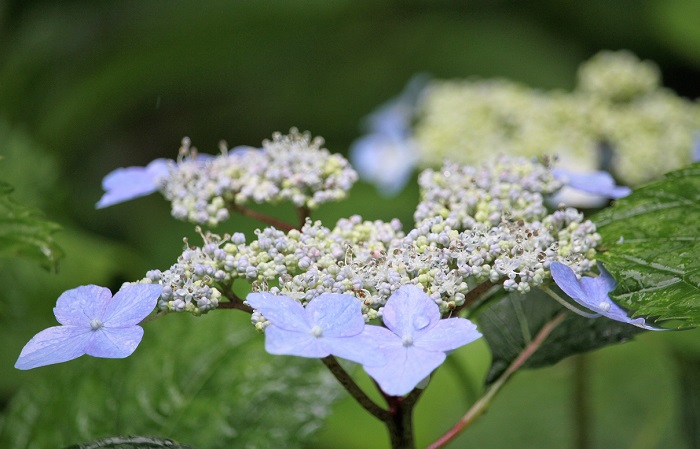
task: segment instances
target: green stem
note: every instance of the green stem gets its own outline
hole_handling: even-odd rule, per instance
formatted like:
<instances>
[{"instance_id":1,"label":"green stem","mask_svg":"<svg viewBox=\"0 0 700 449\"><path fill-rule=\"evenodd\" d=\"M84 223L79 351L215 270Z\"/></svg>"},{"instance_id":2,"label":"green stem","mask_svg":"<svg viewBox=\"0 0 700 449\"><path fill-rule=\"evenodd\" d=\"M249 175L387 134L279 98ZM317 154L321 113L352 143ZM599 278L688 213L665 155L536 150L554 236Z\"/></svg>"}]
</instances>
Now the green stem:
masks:
<instances>
[{"instance_id":1,"label":"green stem","mask_svg":"<svg viewBox=\"0 0 700 449\"><path fill-rule=\"evenodd\" d=\"M387 397L390 407L389 411L391 420L386 421L387 428L389 432L392 449L415 449L415 444L413 430L413 408L416 401L408 401L410 394L406 397Z\"/></svg>"},{"instance_id":2,"label":"green stem","mask_svg":"<svg viewBox=\"0 0 700 449\"><path fill-rule=\"evenodd\" d=\"M574 394L573 401L574 411L573 415L574 421L573 426L575 430L575 449L590 449L590 432L588 378L588 358L585 354L581 354L574 357L573 364L574 371L573 375L574 381Z\"/></svg>"},{"instance_id":3,"label":"green stem","mask_svg":"<svg viewBox=\"0 0 700 449\"><path fill-rule=\"evenodd\" d=\"M519 355L509 366L499 378L488 388L484 394L452 428L437 440L425 449L438 449L443 447L455 438L473 422L478 417L485 412L493 399L509 379L537 350L551 333L566 317L568 311L563 311L558 314L549 322L543 326L533 340L523 349Z\"/></svg>"}]
</instances>

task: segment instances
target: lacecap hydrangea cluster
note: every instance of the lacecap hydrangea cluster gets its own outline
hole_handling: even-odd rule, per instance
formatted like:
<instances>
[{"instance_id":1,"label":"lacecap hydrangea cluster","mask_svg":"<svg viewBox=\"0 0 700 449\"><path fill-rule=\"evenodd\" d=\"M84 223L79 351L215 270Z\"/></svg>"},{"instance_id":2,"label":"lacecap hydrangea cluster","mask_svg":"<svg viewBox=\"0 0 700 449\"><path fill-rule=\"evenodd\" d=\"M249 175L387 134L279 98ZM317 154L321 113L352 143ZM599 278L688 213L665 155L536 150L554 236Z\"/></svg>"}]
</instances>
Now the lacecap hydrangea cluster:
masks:
<instances>
[{"instance_id":1,"label":"lacecap hydrangea cluster","mask_svg":"<svg viewBox=\"0 0 700 449\"><path fill-rule=\"evenodd\" d=\"M160 190L172 205L172 214L175 218L209 226L213 226L228 219L232 207L253 203L273 203L288 201L299 207L314 209L326 202L344 199L357 178L357 174L344 157L329 152L323 145L323 139L292 129L287 136L276 132L270 140L264 140L262 148L242 147L213 156L199 154L195 157L188 157L191 153L188 140L184 140L178 161L170 161L168 175L160 179Z\"/></svg>"},{"instance_id":2,"label":"lacecap hydrangea cluster","mask_svg":"<svg viewBox=\"0 0 700 449\"><path fill-rule=\"evenodd\" d=\"M341 219L332 229L309 219L301 229L286 232L270 227L258 230L250 241L242 233L220 236L207 231L202 247L187 246L175 265L164 271L150 271L142 282L162 284L163 292L157 307L169 311L186 311L197 315L218 307L222 297L230 297L235 282L245 282L254 290L282 294L305 304L323 293L353 294L361 303L363 316L368 320L381 316L387 299L403 285L411 284L422 288L436 303L444 315L461 307L472 288L484 283L501 284L506 291L526 292L549 279L549 265L554 261L565 262L579 274L592 268L595 249L600 240L594 225L573 208L562 208L550 213L544 205L544 197L562 187L545 165L524 159L503 158L495 164L474 168L447 162L440 171L426 171L421 177L421 201L415 213L416 225L405 233L399 221L367 221L358 216ZM259 329L265 326L265 320L255 312L253 321Z\"/></svg>"},{"instance_id":3,"label":"lacecap hydrangea cluster","mask_svg":"<svg viewBox=\"0 0 700 449\"><path fill-rule=\"evenodd\" d=\"M596 55L579 68L576 88L571 92L538 90L507 80L471 80L431 81L423 91L416 107L413 131L419 164L426 166L438 166L445 157L471 166L488 159L493 152L529 157L551 154L559 154L561 167L581 171L608 170L625 185L638 185L692 162L695 141L700 130L700 104L680 97L662 86L659 68L651 61L642 61L627 51L606 51Z\"/></svg>"}]
</instances>

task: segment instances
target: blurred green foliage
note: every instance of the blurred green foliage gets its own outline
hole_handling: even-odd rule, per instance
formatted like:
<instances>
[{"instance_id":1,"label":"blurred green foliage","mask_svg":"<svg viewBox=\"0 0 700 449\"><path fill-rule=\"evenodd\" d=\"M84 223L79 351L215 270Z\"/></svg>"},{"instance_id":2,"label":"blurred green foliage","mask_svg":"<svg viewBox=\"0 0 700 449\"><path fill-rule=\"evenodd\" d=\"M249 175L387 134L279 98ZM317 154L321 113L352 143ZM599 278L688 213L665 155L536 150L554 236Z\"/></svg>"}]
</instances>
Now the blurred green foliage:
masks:
<instances>
[{"instance_id":1,"label":"blurred green foliage","mask_svg":"<svg viewBox=\"0 0 700 449\"><path fill-rule=\"evenodd\" d=\"M147 269L169 267L182 249L182 236L198 239L190 225L170 219L167 204L155 196L95 212L102 177L117 166L144 165L156 157L175 157L181 137L188 135L203 152L215 152L220 138L232 145L256 145L273 133L295 126L326 138L329 150L343 152L358 134L361 117L397 93L414 73L425 72L440 78L505 77L541 88L571 88L578 64L599 50L626 48L661 65L664 83L683 95L700 96L700 28L696 26L697 0L541 1L493 0L272 0L267 2L158 0L100 1L0 0L0 156L0 179L12 183L16 200L44 211L47 218L63 227L55 239L65 252L58 275L49 273L25 260L0 261L0 336L5 348L0 354L0 396L6 408L15 391L22 391L11 407L19 407L28 396L42 397L49 404L66 399L51 395L50 372L76 373L82 365L82 384L100 387L97 376L113 368L123 370L133 361L80 360L58 367L20 374L12 366L23 344L38 331L56 323L50 311L61 291L91 282L117 289L123 281L141 278ZM696 330L673 335L641 335L640 342L607 348L591 355L592 436L596 447L683 448L675 370L693 363L675 364L667 348L682 348L685 359L700 357ZM571 446L569 361L551 368L519 374L494 405L454 446L539 448ZM449 428L468 407L469 399L447 365L434 376L433 384L417 408L418 443L427 443ZM317 447L384 447L386 431L346 398L313 444ZM414 187L393 200L377 199L371 187L359 183L347 203L324 206L314 217L329 222L355 212L370 219L398 217L408 225L418 196ZM473 350L457 351L455 358L479 391L491 356L482 342ZM168 323L171 317L149 325L140 355L170 326L189 325ZM242 218L217 231L252 231L257 223ZM274 362L260 353L252 370ZM293 213L282 207L271 211L278 216ZM204 448L194 437L189 443Z\"/></svg>"},{"instance_id":2,"label":"blurred green foliage","mask_svg":"<svg viewBox=\"0 0 700 449\"><path fill-rule=\"evenodd\" d=\"M111 360L83 357L69 364L57 365L20 374L35 387L23 389L14 399L0 431L0 448L60 447L112 436L131 435L171 438L202 448L246 447L251 448L296 447L319 427L329 412L329 407L340 391L340 387L319 361L311 359L271 356L263 350L263 342L249 324L249 318L242 314L217 313L198 318L178 315L146 325L147 335L135 354L124 360ZM89 374L76 377L77 372Z\"/></svg>"}]
</instances>

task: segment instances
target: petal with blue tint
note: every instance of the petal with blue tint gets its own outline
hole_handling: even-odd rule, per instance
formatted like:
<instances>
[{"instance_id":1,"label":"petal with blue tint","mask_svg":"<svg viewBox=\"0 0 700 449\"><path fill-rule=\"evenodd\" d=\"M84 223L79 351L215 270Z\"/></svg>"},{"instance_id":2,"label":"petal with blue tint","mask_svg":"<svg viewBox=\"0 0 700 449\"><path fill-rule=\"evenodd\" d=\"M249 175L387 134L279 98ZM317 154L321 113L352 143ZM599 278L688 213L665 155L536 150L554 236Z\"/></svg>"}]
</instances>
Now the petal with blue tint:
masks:
<instances>
[{"instance_id":1,"label":"petal with blue tint","mask_svg":"<svg viewBox=\"0 0 700 449\"><path fill-rule=\"evenodd\" d=\"M122 327L133 326L139 323L155 309L158 299L162 291L162 287L157 284L131 284L121 288L107 304L102 320L107 328L117 326Z\"/></svg>"},{"instance_id":2,"label":"petal with blue tint","mask_svg":"<svg viewBox=\"0 0 700 449\"><path fill-rule=\"evenodd\" d=\"M479 339L482 335L477 329L476 325L464 318L449 318L438 321L427 333L416 339L414 344L418 347L429 349L435 351L451 351Z\"/></svg>"},{"instance_id":3,"label":"petal with blue tint","mask_svg":"<svg viewBox=\"0 0 700 449\"><path fill-rule=\"evenodd\" d=\"M272 324L265 329L265 348L268 353L278 355L290 355L311 358L320 358L327 357L330 353L329 349L321 339L313 336L310 331L305 332L301 332L293 330L284 329Z\"/></svg>"},{"instance_id":4,"label":"petal with blue tint","mask_svg":"<svg viewBox=\"0 0 700 449\"><path fill-rule=\"evenodd\" d=\"M249 294L246 298L246 302L252 307L261 313L265 318L276 326L287 330L291 330L301 332L309 332L313 326L307 319L304 307L298 302L286 296L276 295L264 292Z\"/></svg>"},{"instance_id":5,"label":"petal with blue tint","mask_svg":"<svg viewBox=\"0 0 700 449\"><path fill-rule=\"evenodd\" d=\"M363 329L365 325L359 301L355 298L349 295L337 294L323 294L310 301L306 308L306 312L309 323L313 326L319 326L323 331L323 337L345 337L359 334Z\"/></svg>"},{"instance_id":6,"label":"petal with blue tint","mask_svg":"<svg viewBox=\"0 0 700 449\"><path fill-rule=\"evenodd\" d=\"M608 198L617 199L627 196L631 193L631 189L628 187L616 185L614 180L610 174L604 171L598 171L585 173L572 171L563 169L553 169L552 172L555 177L565 183L571 188L584 192L603 196Z\"/></svg>"},{"instance_id":7,"label":"petal with blue tint","mask_svg":"<svg viewBox=\"0 0 700 449\"><path fill-rule=\"evenodd\" d=\"M132 354L141 341L144 333L143 328L139 326L133 326L122 328L113 328L103 327L100 329L92 332L92 336L85 348L85 353L93 357L112 358L125 358Z\"/></svg>"},{"instance_id":8,"label":"petal with blue tint","mask_svg":"<svg viewBox=\"0 0 700 449\"><path fill-rule=\"evenodd\" d=\"M89 326L90 321L95 318L102 319L106 308L112 297L110 290L104 287L93 285L81 286L66 291L59 296L54 312L58 322L64 325Z\"/></svg>"},{"instance_id":9,"label":"petal with blue tint","mask_svg":"<svg viewBox=\"0 0 700 449\"><path fill-rule=\"evenodd\" d=\"M35 335L23 348L17 361L14 368L25 370L47 365L65 362L81 356L85 353L84 349L91 336L92 332L90 328L71 326L56 326L44 330Z\"/></svg>"}]
</instances>

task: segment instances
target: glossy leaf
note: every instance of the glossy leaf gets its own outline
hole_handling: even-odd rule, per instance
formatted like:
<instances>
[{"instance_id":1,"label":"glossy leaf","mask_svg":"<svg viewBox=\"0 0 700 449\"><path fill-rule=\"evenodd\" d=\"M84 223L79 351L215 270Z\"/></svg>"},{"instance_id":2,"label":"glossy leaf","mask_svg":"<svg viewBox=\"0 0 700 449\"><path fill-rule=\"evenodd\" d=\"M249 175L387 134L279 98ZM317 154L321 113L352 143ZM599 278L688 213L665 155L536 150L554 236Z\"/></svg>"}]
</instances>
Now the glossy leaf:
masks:
<instances>
[{"instance_id":1,"label":"glossy leaf","mask_svg":"<svg viewBox=\"0 0 700 449\"><path fill-rule=\"evenodd\" d=\"M615 302L637 315L672 321L673 325L680 328L700 326L700 163L668 174L664 179L635 190L629 197L619 200L613 206L592 217L603 239L604 251L598 257L618 282L618 286L610 295Z\"/></svg>"},{"instance_id":2,"label":"glossy leaf","mask_svg":"<svg viewBox=\"0 0 700 449\"><path fill-rule=\"evenodd\" d=\"M487 377L487 384L494 382L520 354L544 326L555 318L564 308L540 290L534 290L525 295L513 294L508 295L482 313L478 319L480 329L492 352L492 364ZM627 341L643 330L629 324L617 322L602 317L590 319L570 312L565 321L558 325L542 345L528 360L522 367L527 368L538 368L554 364L568 356L600 348L607 345Z\"/></svg>"}]
</instances>

